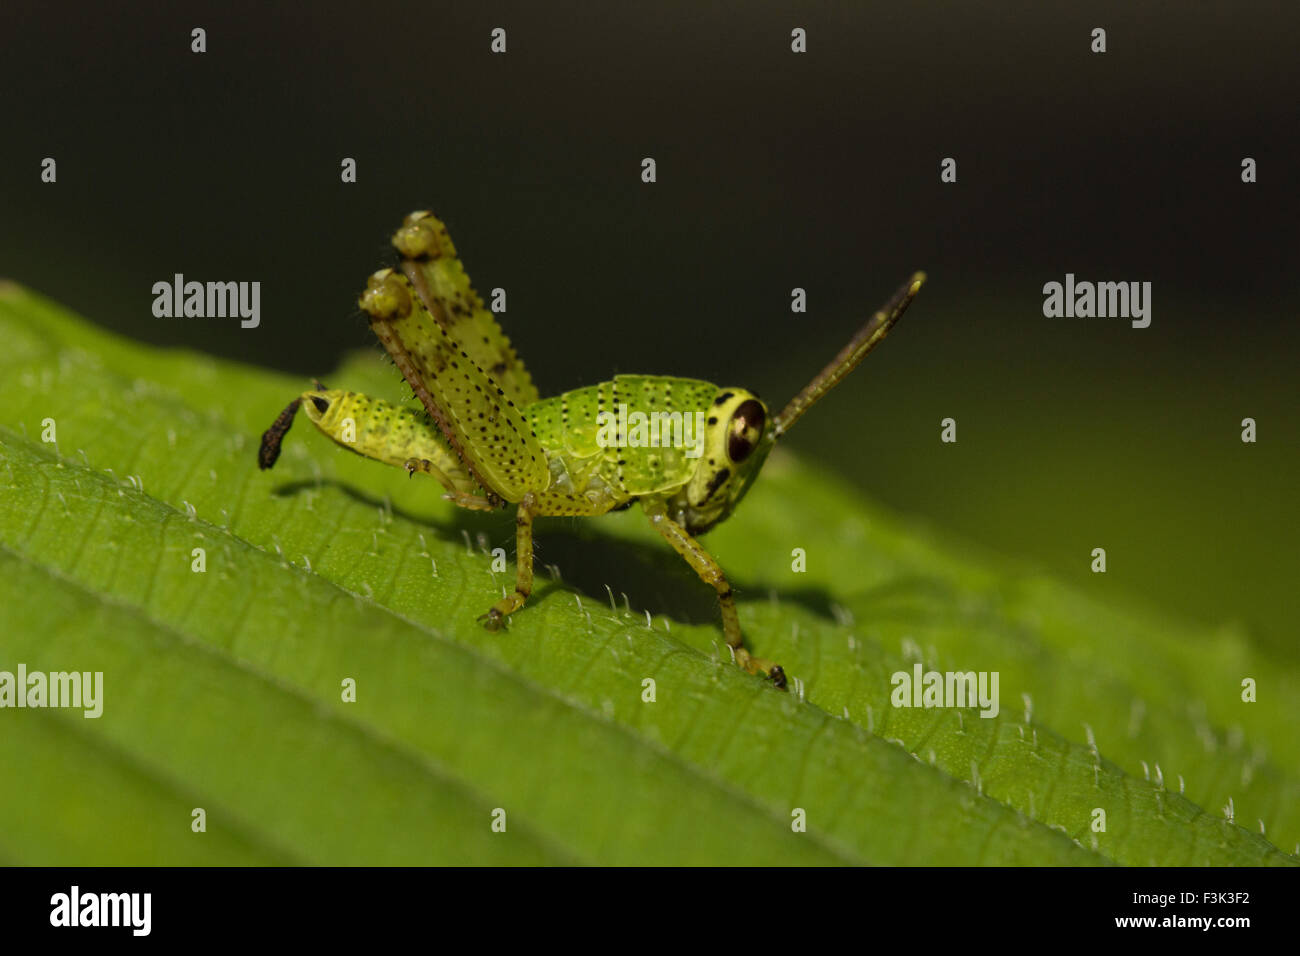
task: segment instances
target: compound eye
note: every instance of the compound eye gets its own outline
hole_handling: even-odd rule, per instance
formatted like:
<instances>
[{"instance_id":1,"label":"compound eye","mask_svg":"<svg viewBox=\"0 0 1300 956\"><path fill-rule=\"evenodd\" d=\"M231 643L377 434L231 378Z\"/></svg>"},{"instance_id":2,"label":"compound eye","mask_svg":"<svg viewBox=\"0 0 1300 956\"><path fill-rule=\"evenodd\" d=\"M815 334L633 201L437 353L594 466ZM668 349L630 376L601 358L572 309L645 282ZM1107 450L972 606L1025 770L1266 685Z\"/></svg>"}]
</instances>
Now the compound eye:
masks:
<instances>
[{"instance_id":1,"label":"compound eye","mask_svg":"<svg viewBox=\"0 0 1300 956\"><path fill-rule=\"evenodd\" d=\"M311 400L318 412L322 414L326 413L330 406L329 401L323 398L313 396Z\"/></svg>"},{"instance_id":2,"label":"compound eye","mask_svg":"<svg viewBox=\"0 0 1300 956\"><path fill-rule=\"evenodd\" d=\"M759 401L751 399L740 404L733 415L728 427L728 455L732 462L738 464L744 461L754 450L762 436L766 417L765 409Z\"/></svg>"}]
</instances>

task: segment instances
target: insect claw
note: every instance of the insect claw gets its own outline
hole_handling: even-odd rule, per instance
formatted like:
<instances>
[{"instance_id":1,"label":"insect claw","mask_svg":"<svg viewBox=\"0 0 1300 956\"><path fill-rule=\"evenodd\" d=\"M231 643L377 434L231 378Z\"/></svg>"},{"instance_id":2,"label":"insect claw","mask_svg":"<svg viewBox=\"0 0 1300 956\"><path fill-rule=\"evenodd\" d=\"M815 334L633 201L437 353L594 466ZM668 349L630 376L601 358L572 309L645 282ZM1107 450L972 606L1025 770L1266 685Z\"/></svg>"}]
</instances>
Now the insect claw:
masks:
<instances>
[{"instance_id":1,"label":"insect claw","mask_svg":"<svg viewBox=\"0 0 1300 956\"><path fill-rule=\"evenodd\" d=\"M765 676L773 683L776 688L784 691L788 689L788 679L783 667L765 659L749 656L745 648L733 649L733 654L739 651L736 657L737 662L747 673Z\"/></svg>"}]
</instances>

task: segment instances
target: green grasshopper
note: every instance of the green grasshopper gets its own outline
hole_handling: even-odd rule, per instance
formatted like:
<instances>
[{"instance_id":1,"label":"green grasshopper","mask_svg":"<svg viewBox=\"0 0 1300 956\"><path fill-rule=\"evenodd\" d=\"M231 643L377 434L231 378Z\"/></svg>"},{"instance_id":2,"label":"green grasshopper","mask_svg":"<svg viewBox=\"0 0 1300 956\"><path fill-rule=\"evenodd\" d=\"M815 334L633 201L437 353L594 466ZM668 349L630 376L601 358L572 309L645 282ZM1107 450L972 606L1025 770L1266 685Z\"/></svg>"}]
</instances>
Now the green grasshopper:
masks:
<instances>
[{"instance_id":1,"label":"green grasshopper","mask_svg":"<svg viewBox=\"0 0 1300 956\"><path fill-rule=\"evenodd\" d=\"M425 211L409 214L391 242L402 256L400 268L374 272L359 302L372 328L423 406L423 410L382 402L354 392L316 386L293 400L261 438L259 466L271 468L299 407L329 439L368 458L434 477L446 491L445 498L466 509L492 510L513 505L516 510L517 568L515 588L479 618L493 631L525 603L533 588L532 523L537 516L594 516L626 508L638 500L653 527L717 593L726 641L737 663L749 674L764 674L782 689L787 679L781 666L751 655L743 640L732 590L721 567L695 538L730 515L753 483L776 440L876 347L914 298L926 277L918 271L839 353L775 418L753 392L678 377L625 375L543 400L495 318L471 286L444 224ZM674 440L650 442L626 423L639 414L667 427ZM704 425L687 448L688 420Z\"/></svg>"}]
</instances>

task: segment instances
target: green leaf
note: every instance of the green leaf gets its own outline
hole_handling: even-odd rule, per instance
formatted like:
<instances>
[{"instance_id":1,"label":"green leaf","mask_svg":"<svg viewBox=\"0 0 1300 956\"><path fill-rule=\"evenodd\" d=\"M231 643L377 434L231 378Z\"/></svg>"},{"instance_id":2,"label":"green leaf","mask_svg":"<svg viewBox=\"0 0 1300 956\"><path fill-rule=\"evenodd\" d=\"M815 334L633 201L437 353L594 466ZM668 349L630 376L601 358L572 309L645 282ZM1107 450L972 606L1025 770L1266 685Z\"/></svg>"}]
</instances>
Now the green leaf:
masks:
<instances>
[{"instance_id":1,"label":"green leaf","mask_svg":"<svg viewBox=\"0 0 1300 956\"><path fill-rule=\"evenodd\" d=\"M489 633L476 621L513 577L492 571L492 548L513 552L512 517L461 512L444 502L435 483L344 454L300 423L273 472L256 469L257 436L304 383L273 373L121 341L17 286L0 287L0 376L7 407L0 431L0 671L103 671L103 716L56 708L1 709L0 861L31 864L482 863L1287 864L1300 833L1300 747L1294 734L1300 675L1233 632L1202 633L1141 607L1103 606L1015 564L968 552L889 515L789 455L776 455L742 508L706 540L738 590L742 623L756 653L781 662L799 686L786 695L729 664L712 596L633 510L597 520L538 522L539 587L505 632ZM936 670L1000 672L1001 713L891 707L891 675L919 663ZM325 380L398 401L404 389L392 368L367 352ZM1258 703L1241 701L1245 677L1258 681ZM792 549L806 550L807 572L791 572ZM206 832L191 831L194 808L206 811ZM1093 832L1094 809L1106 811L1106 831ZM643 702L645 679L655 680L655 702Z\"/></svg>"}]
</instances>

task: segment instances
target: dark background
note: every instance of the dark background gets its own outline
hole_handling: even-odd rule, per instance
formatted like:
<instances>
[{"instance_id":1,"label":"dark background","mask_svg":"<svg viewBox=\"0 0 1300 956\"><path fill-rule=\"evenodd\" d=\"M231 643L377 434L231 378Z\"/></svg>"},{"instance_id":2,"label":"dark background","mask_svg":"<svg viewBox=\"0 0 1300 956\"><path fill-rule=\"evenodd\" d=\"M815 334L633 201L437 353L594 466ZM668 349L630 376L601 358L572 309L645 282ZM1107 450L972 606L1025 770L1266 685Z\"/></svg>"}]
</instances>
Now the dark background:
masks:
<instances>
[{"instance_id":1,"label":"dark background","mask_svg":"<svg viewBox=\"0 0 1300 956\"><path fill-rule=\"evenodd\" d=\"M96 8L7 3L0 13L3 144L0 161L0 272L141 341L186 347L307 376L327 374L349 348L377 348L354 303L369 271L392 262L386 238L408 210L429 207L446 220L478 289L507 288L505 324L545 395L627 372L671 373L752 387L777 407L804 383L913 269L926 268L931 281L885 346L792 432L789 443L896 510L993 550L1025 557L1100 596L1136 596L1196 622L1245 626L1263 643L1294 653L1298 556L1296 377L1300 193L1297 189L1300 17L1294 2L1130 3L1107 4L635 3L316 3L296 9L237 3ZM155 319L151 286L179 271L189 279L262 281L262 327L243 331L235 319ZM1153 324L1140 331L1121 319L1044 319L1042 285L1069 272L1081 279L1153 282ZM1107 548L1109 574L1089 573L1090 550ZM808 289L809 313L790 314L792 287ZM958 420L958 444L939 443L939 420ZM957 158L958 183L940 183L940 159ZM790 30L807 29L809 53L790 53ZM39 182L43 157L58 160L58 184ZM1239 441L1244 416L1258 419L1259 443ZM1107 29L1108 53L1090 53L1090 29ZM340 183L342 157L358 160L358 183ZM488 51L495 26L508 31L507 55ZM1240 182L1242 157L1258 160L1258 183ZM657 159L658 183L641 183L640 160ZM194 26L207 29L207 53L189 52Z\"/></svg>"}]
</instances>

